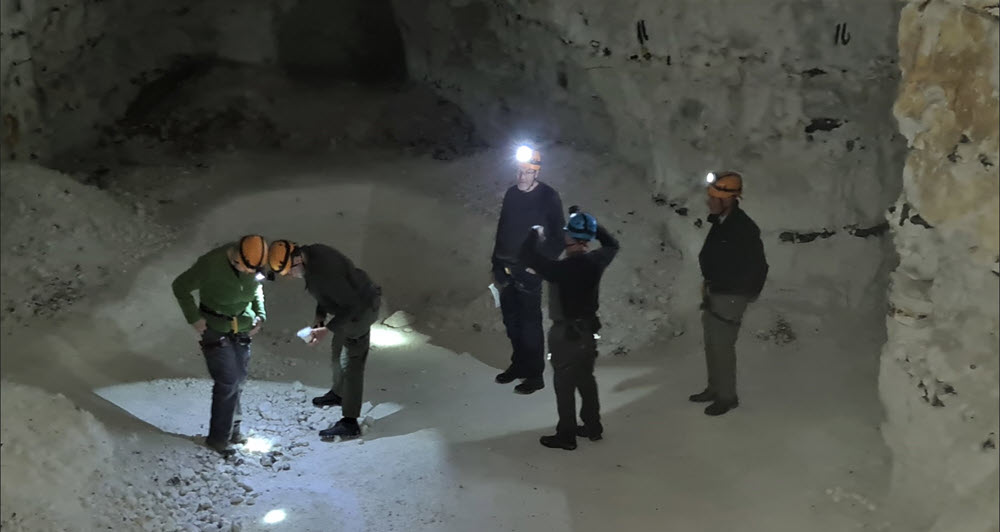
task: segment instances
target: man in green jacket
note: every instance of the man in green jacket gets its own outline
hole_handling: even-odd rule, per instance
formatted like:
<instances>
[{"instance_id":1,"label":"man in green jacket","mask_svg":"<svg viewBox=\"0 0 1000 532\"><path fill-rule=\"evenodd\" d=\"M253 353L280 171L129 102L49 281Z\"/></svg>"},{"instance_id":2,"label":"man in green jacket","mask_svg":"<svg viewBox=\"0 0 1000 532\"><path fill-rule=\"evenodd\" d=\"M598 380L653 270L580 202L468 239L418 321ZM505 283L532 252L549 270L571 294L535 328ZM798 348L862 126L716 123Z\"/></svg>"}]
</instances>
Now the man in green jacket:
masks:
<instances>
[{"instance_id":1,"label":"man in green jacket","mask_svg":"<svg viewBox=\"0 0 1000 532\"><path fill-rule=\"evenodd\" d=\"M267 242L257 234L241 237L240 242L227 244L208 252L174 280L172 288L186 320L201 337L200 343L209 372L214 381L209 434L205 444L225 456L233 454L232 444L247 442L240 429L241 421L240 395L248 373L251 339L259 330L266 317L262 285L262 269L267 256ZM198 303L192 295L193 291L198 291Z\"/></svg>"}]
</instances>

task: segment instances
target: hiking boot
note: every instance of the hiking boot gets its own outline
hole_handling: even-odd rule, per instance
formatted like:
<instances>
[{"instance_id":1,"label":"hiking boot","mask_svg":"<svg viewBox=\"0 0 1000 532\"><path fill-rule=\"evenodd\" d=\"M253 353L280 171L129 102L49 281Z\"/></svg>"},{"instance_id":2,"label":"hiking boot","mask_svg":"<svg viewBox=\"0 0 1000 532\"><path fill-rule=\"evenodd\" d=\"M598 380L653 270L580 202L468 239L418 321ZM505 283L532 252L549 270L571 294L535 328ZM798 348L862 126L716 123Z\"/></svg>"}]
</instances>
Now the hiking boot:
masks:
<instances>
[{"instance_id":1,"label":"hiking boot","mask_svg":"<svg viewBox=\"0 0 1000 532\"><path fill-rule=\"evenodd\" d=\"M348 418L344 417L329 428L322 430L319 434L321 438L327 439L331 439L339 436L343 439L354 438L360 436L361 431L356 418Z\"/></svg>"},{"instance_id":2,"label":"hiking boot","mask_svg":"<svg viewBox=\"0 0 1000 532\"><path fill-rule=\"evenodd\" d=\"M710 402L715 401L715 393L707 389L697 394L690 395L688 399L692 402L699 403Z\"/></svg>"},{"instance_id":3,"label":"hiking boot","mask_svg":"<svg viewBox=\"0 0 1000 532\"><path fill-rule=\"evenodd\" d=\"M568 450L574 450L578 447L574 438L563 437L557 434L556 435L542 436L539 441L544 446L550 448L554 448Z\"/></svg>"},{"instance_id":4,"label":"hiking boot","mask_svg":"<svg viewBox=\"0 0 1000 532\"><path fill-rule=\"evenodd\" d=\"M217 452L225 458L231 457L236 453L236 449L232 447L230 443L225 441L214 441L206 439L205 443L207 447Z\"/></svg>"},{"instance_id":5,"label":"hiking boot","mask_svg":"<svg viewBox=\"0 0 1000 532\"><path fill-rule=\"evenodd\" d=\"M312 399L312 404L319 407L326 406L338 406L342 404L342 398L331 390L322 396L319 396Z\"/></svg>"},{"instance_id":6,"label":"hiking boot","mask_svg":"<svg viewBox=\"0 0 1000 532\"><path fill-rule=\"evenodd\" d=\"M578 425L576 435L582 438L587 438L591 441L598 441L603 439L602 432L601 430L591 430L587 427L583 425Z\"/></svg>"},{"instance_id":7,"label":"hiking boot","mask_svg":"<svg viewBox=\"0 0 1000 532\"><path fill-rule=\"evenodd\" d=\"M705 409L704 414L711 416L717 416L722 415L735 408L738 407L739 403L738 399L734 399L729 401L715 401Z\"/></svg>"},{"instance_id":8,"label":"hiking boot","mask_svg":"<svg viewBox=\"0 0 1000 532\"><path fill-rule=\"evenodd\" d=\"M495 376L495 382L502 384L507 384L517 379L518 377L512 370L512 368L507 368L505 371Z\"/></svg>"},{"instance_id":9,"label":"hiking boot","mask_svg":"<svg viewBox=\"0 0 1000 532\"><path fill-rule=\"evenodd\" d=\"M525 380L514 388L514 391L519 394L528 395L544 388L544 382L542 378L530 378Z\"/></svg>"}]
</instances>

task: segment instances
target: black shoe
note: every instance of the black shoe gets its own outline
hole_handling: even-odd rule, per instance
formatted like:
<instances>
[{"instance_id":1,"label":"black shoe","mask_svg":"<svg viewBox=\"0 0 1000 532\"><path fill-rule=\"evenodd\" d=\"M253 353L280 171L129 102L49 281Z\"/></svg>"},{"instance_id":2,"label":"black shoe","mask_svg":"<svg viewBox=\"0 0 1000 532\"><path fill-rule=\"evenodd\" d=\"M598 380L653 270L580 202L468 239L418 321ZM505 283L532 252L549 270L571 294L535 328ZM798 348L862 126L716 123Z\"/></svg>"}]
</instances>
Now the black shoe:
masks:
<instances>
[{"instance_id":1,"label":"black shoe","mask_svg":"<svg viewBox=\"0 0 1000 532\"><path fill-rule=\"evenodd\" d=\"M544 382L542 378L531 378L525 380L514 388L515 393L526 395L533 393L544 388Z\"/></svg>"},{"instance_id":2,"label":"black shoe","mask_svg":"<svg viewBox=\"0 0 1000 532\"><path fill-rule=\"evenodd\" d=\"M558 435L552 435L550 436L542 436L540 439L540 443L544 446L550 448L555 448L567 450L576 450L577 445L574 439L565 438Z\"/></svg>"},{"instance_id":3,"label":"black shoe","mask_svg":"<svg viewBox=\"0 0 1000 532\"><path fill-rule=\"evenodd\" d=\"M517 379L519 377L512 370L510 367L503 372L499 374L495 378L495 382L502 384L507 384Z\"/></svg>"},{"instance_id":4,"label":"black shoe","mask_svg":"<svg viewBox=\"0 0 1000 532\"><path fill-rule=\"evenodd\" d=\"M590 431L587 427L583 425L578 425L576 435L582 438L587 438L591 441L598 441L603 439L602 431Z\"/></svg>"},{"instance_id":5,"label":"black shoe","mask_svg":"<svg viewBox=\"0 0 1000 532\"><path fill-rule=\"evenodd\" d=\"M344 439L354 438L360 436L361 432L358 424L356 418L348 418L344 417L329 428L322 430L319 434L321 438L327 439L331 439L339 436Z\"/></svg>"},{"instance_id":6,"label":"black shoe","mask_svg":"<svg viewBox=\"0 0 1000 532\"><path fill-rule=\"evenodd\" d=\"M236 453L236 449L232 447L230 443L225 441L214 441L206 439L205 443L207 447L217 452L225 458L231 457Z\"/></svg>"},{"instance_id":7,"label":"black shoe","mask_svg":"<svg viewBox=\"0 0 1000 532\"><path fill-rule=\"evenodd\" d=\"M342 404L342 398L331 390L325 394L325 395L313 398L312 401L313 405L321 407L324 406L338 406Z\"/></svg>"},{"instance_id":8,"label":"black shoe","mask_svg":"<svg viewBox=\"0 0 1000 532\"><path fill-rule=\"evenodd\" d=\"M699 393L695 394L689 396L689 401L693 402L698 403L710 402L715 401L715 394L707 389Z\"/></svg>"},{"instance_id":9,"label":"black shoe","mask_svg":"<svg viewBox=\"0 0 1000 532\"><path fill-rule=\"evenodd\" d=\"M711 416L717 416L722 415L739 406L738 398L733 400L724 402L720 401L715 401L704 410L705 414Z\"/></svg>"}]
</instances>

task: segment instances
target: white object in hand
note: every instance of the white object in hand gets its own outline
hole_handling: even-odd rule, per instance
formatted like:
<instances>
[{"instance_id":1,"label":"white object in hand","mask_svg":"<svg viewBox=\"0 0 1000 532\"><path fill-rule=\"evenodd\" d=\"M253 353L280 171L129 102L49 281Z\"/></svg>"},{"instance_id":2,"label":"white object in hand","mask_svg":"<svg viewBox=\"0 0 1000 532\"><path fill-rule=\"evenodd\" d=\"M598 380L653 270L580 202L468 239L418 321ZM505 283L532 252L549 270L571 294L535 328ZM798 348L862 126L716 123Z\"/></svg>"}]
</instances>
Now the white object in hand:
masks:
<instances>
[{"instance_id":1,"label":"white object in hand","mask_svg":"<svg viewBox=\"0 0 1000 532\"><path fill-rule=\"evenodd\" d=\"M311 340L312 332L312 327L307 326L299 330L296 334L302 340L307 343Z\"/></svg>"},{"instance_id":2,"label":"white object in hand","mask_svg":"<svg viewBox=\"0 0 1000 532\"><path fill-rule=\"evenodd\" d=\"M500 307L500 294L495 284L491 283L488 287L493 296L494 301L495 305L495 309Z\"/></svg>"}]
</instances>

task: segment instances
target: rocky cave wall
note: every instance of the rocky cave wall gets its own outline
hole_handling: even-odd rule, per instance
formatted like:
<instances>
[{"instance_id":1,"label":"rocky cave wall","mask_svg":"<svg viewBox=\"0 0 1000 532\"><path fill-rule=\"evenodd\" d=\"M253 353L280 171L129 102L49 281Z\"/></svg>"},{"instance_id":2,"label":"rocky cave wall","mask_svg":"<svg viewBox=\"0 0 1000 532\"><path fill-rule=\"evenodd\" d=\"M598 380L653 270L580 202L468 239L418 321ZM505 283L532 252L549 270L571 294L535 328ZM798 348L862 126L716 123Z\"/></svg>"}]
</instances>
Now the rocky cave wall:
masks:
<instances>
[{"instance_id":1,"label":"rocky cave wall","mask_svg":"<svg viewBox=\"0 0 1000 532\"><path fill-rule=\"evenodd\" d=\"M351 0L332 4L318 0L268 0L201 2L174 0L167 2L130 2L122 0L0 0L0 79L3 117L2 160L35 160L46 163L59 155L92 147L104 130L128 114L141 113L220 63L269 66L293 76L314 79L400 80L406 76L401 45L389 1Z\"/></svg>"},{"instance_id":2,"label":"rocky cave wall","mask_svg":"<svg viewBox=\"0 0 1000 532\"><path fill-rule=\"evenodd\" d=\"M898 82L896 35L899 6L892 2L824 2L821 8L813 3L780 0L664 3L655 1L439 1L395 3L412 78L430 83L470 114L482 135L501 147L523 139L570 142L579 147L614 153L632 163L648 184L648 200L663 205L662 233L666 242L687 258L695 256L705 235L703 178L709 170L735 168L746 174L745 207L763 229L772 277L765 298L779 294L822 309L830 305L882 310L887 270L894 266L883 212L898 197L904 142L895 127L890 111ZM687 306L697 297L698 271L683 272L677 301Z\"/></svg>"},{"instance_id":3,"label":"rocky cave wall","mask_svg":"<svg viewBox=\"0 0 1000 532\"><path fill-rule=\"evenodd\" d=\"M998 209L998 150L998 85L1000 78L998 51L998 11L996 2L969 0L936 0L906 3L899 26L902 81L894 112L910 146L903 177L903 190L890 221L901 264L892 274L888 336L882 359L880 390L887 416L883 431L894 456L893 491L896 505L912 517L911 529L941 532L983 532L1000 530L997 511L998 495L998 350L998 292Z\"/></svg>"}]
</instances>

